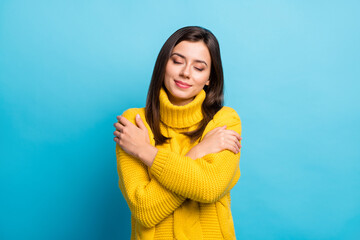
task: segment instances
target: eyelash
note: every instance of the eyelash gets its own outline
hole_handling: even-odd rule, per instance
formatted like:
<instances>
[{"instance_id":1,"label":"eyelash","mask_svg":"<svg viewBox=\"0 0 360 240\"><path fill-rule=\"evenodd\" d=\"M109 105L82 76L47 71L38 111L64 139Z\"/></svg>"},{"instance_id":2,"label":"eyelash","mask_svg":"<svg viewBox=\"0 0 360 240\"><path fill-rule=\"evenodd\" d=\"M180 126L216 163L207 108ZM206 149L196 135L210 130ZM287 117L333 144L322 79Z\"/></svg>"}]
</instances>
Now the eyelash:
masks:
<instances>
[{"instance_id":1,"label":"eyelash","mask_svg":"<svg viewBox=\"0 0 360 240\"><path fill-rule=\"evenodd\" d=\"M176 64L183 64L180 62L178 62L174 60L173 59L173 63ZM200 71L200 72L204 70L204 69L197 68L195 67L196 70Z\"/></svg>"}]
</instances>

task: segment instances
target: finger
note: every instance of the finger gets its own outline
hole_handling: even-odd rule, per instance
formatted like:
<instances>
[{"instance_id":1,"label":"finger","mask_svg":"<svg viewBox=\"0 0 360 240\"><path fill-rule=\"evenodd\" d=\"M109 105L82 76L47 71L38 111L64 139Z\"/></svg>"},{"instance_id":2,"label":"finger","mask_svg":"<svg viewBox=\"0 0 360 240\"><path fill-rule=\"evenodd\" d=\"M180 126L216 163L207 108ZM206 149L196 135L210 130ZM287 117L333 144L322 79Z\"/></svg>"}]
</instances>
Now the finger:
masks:
<instances>
[{"instance_id":1,"label":"finger","mask_svg":"<svg viewBox=\"0 0 360 240\"><path fill-rule=\"evenodd\" d=\"M143 130L147 131L147 129L141 118L139 114L137 114L136 117L136 122L138 127Z\"/></svg>"},{"instance_id":2,"label":"finger","mask_svg":"<svg viewBox=\"0 0 360 240\"><path fill-rule=\"evenodd\" d=\"M116 122L120 122L120 119L123 117L120 115L118 116L116 116L116 117L118 121Z\"/></svg>"},{"instance_id":3,"label":"finger","mask_svg":"<svg viewBox=\"0 0 360 240\"><path fill-rule=\"evenodd\" d=\"M236 136L237 139L240 140L242 139L240 135L240 134L233 130L226 130L230 133L232 134L230 135Z\"/></svg>"},{"instance_id":4,"label":"finger","mask_svg":"<svg viewBox=\"0 0 360 240\"><path fill-rule=\"evenodd\" d=\"M129 120L122 116L117 116L117 118L120 124L123 124L121 125L126 126L132 124Z\"/></svg>"},{"instance_id":5,"label":"finger","mask_svg":"<svg viewBox=\"0 0 360 240\"><path fill-rule=\"evenodd\" d=\"M236 147L235 148L235 152L233 153L238 154L240 151L240 149Z\"/></svg>"},{"instance_id":6,"label":"finger","mask_svg":"<svg viewBox=\"0 0 360 240\"><path fill-rule=\"evenodd\" d=\"M119 138L122 136L119 134L122 134L118 131L114 131L113 134L115 137Z\"/></svg>"},{"instance_id":7,"label":"finger","mask_svg":"<svg viewBox=\"0 0 360 240\"><path fill-rule=\"evenodd\" d=\"M241 145L239 141L237 141L237 145L238 149L241 149Z\"/></svg>"},{"instance_id":8,"label":"finger","mask_svg":"<svg viewBox=\"0 0 360 240\"><path fill-rule=\"evenodd\" d=\"M118 130L116 131L123 132L123 130L124 126L121 124L117 122L118 123L114 123L114 127Z\"/></svg>"},{"instance_id":9,"label":"finger","mask_svg":"<svg viewBox=\"0 0 360 240\"><path fill-rule=\"evenodd\" d=\"M228 146L225 148L231 151L235 154L237 154L239 152L238 148L234 146L235 145L230 143L226 145Z\"/></svg>"},{"instance_id":10,"label":"finger","mask_svg":"<svg viewBox=\"0 0 360 240\"><path fill-rule=\"evenodd\" d=\"M241 145L239 140L236 138L238 137L232 136L231 140L235 143L236 143L236 144L239 149Z\"/></svg>"},{"instance_id":11,"label":"finger","mask_svg":"<svg viewBox=\"0 0 360 240\"><path fill-rule=\"evenodd\" d=\"M113 139L117 144L119 140L119 138L115 137L114 137Z\"/></svg>"},{"instance_id":12,"label":"finger","mask_svg":"<svg viewBox=\"0 0 360 240\"><path fill-rule=\"evenodd\" d=\"M232 152L237 153L239 150L238 143L237 145L238 141L229 140L229 138L226 142L227 147L228 145L232 150L236 150Z\"/></svg>"}]
</instances>

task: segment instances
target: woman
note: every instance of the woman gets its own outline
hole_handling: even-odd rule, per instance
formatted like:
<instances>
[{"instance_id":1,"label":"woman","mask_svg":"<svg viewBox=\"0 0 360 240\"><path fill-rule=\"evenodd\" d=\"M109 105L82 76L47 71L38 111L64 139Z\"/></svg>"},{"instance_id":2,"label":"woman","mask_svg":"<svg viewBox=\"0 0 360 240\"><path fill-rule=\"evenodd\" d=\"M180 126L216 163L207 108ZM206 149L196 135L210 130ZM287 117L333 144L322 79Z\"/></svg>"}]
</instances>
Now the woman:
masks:
<instances>
[{"instance_id":1,"label":"woman","mask_svg":"<svg viewBox=\"0 0 360 240\"><path fill-rule=\"evenodd\" d=\"M117 162L119 178L119 186L131 211L132 233L130 239L236 239L230 207L230 191L237 182L240 176L239 162L240 156L241 124L239 116L231 107L223 107L223 74L218 41L210 31L201 27L190 26L179 29L165 42L156 61L147 97L146 107L129 109L117 118L115 135Z\"/></svg>"}]
</instances>

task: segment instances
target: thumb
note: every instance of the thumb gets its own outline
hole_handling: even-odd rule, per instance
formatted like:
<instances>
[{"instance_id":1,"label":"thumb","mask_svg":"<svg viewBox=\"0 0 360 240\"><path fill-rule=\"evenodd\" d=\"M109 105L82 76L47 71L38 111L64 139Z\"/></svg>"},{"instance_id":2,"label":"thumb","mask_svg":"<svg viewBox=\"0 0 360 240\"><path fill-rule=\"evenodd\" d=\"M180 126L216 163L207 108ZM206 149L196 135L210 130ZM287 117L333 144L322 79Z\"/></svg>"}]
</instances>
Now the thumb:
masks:
<instances>
[{"instance_id":1,"label":"thumb","mask_svg":"<svg viewBox=\"0 0 360 240\"><path fill-rule=\"evenodd\" d=\"M137 125L140 129L148 131L147 130L147 129L141 118L139 114L137 114L136 117L136 121Z\"/></svg>"}]
</instances>

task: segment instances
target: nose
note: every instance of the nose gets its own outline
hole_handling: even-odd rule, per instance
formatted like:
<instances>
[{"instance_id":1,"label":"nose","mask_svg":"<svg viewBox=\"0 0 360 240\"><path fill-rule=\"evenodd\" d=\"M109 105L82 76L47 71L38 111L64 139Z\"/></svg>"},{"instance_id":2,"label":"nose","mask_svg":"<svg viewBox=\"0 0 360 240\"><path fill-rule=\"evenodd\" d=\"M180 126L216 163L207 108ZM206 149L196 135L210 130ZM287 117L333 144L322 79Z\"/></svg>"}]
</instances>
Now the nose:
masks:
<instances>
[{"instance_id":1,"label":"nose","mask_svg":"<svg viewBox=\"0 0 360 240\"><path fill-rule=\"evenodd\" d=\"M187 78L191 77L190 76L190 64L186 64L182 69L182 71L180 73L181 76Z\"/></svg>"}]
</instances>

